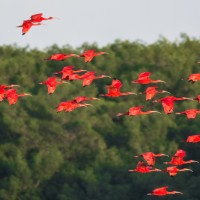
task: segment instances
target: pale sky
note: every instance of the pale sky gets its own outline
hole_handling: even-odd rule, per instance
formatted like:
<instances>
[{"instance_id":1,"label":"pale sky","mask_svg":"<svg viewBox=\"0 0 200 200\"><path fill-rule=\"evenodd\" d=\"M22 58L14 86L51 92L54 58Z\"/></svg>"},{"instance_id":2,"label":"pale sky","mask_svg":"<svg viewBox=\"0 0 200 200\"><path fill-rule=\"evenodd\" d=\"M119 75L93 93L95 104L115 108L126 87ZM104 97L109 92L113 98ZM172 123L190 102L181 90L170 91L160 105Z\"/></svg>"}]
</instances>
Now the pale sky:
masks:
<instances>
[{"instance_id":1,"label":"pale sky","mask_svg":"<svg viewBox=\"0 0 200 200\"><path fill-rule=\"evenodd\" d=\"M185 33L191 37L200 38L200 0L97 0L12 0L0 0L0 22L1 26L0 41L0 45L16 44L20 46L24 46L28 45L32 48L36 47L42 49L56 43L60 46L68 44L76 48L85 42L91 43L95 42L101 47L113 42L117 39L135 41L140 40L148 44L155 42L161 35L172 41L180 38L180 33ZM24 36L21 35L21 28L15 27L22 24L23 20L29 19L30 15L43 12L45 18L51 16L61 18L48 21L43 21L46 25L34 27Z\"/></svg>"}]
</instances>

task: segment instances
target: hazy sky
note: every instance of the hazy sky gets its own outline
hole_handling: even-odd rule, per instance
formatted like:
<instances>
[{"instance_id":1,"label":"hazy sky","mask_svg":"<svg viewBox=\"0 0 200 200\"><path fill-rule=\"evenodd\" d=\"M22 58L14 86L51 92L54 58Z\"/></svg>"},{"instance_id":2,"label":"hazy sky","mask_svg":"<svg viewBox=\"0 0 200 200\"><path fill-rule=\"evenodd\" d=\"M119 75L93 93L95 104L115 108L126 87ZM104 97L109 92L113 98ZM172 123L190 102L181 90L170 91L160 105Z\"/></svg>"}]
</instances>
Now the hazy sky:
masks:
<instances>
[{"instance_id":1,"label":"hazy sky","mask_svg":"<svg viewBox=\"0 0 200 200\"><path fill-rule=\"evenodd\" d=\"M138 39L146 43L152 43L156 41L160 34L171 41L179 38L180 34L184 32L191 37L199 38L200 34L200 0L0 0L0 20L1 24L0 45L5 44L12 44L16 43L20 46L24 46L28 44L32 47L44 48L55 43L61 46L68 44L74 47L80 46L82 43L87 42L91 43L96 42L99 46L103 46L114 41L115 39L128 40L133 41ZM15 26L21 25L23 20L28 19L31 15L41 12L47 17L52 16L60 18L60 20L55 19L50 21L44 21L46 25L34 27L24 36L21 35L21 29Z\"/></svg>"}]
</instances>

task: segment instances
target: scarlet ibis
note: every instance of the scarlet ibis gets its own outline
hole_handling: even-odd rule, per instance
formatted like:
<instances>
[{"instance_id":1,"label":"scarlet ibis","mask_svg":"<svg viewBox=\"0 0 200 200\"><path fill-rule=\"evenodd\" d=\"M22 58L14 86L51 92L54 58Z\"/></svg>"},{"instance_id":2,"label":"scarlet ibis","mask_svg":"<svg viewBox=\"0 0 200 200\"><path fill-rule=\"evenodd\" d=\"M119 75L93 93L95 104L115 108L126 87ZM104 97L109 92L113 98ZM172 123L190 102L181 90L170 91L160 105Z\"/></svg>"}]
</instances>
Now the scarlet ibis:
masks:
<instances>
[{"instance_id":1,"label":"scarlet ibis","mask_svg":"<svg viewBox=\"0 0 200 200\"><path fill-rule=\"evenodd\" d=\"M150 193L146 194L148 195L161 196L163 196L171 194L184 194L182 192L174 191L167 191L168 186L163 186L165 187L156 188Z\"/></svg>"},{"instance_id":2,"label":"scarlet ibis","mask_svg":"<svg viewBox=\"0 0 200 200\"><path fill-rule=\"evenodd\" d=\"M158 86L150 86L152 87L147 87L145 92L140 93L140 94L145 93L146 95L146 99L147 101L152 99L157 93L170 93L170 92L163 90L159 91L155 88L158 88Z\"/></svg>"},{"instance_id":3,"label":"scarlet ibis","mask_svg":"<svg viewBox=\"0 0 200 200\"><path fill-rule=\"evenodd\" d=\"M136 158L138 158L136 157L142 156L145 161L146 161L149 166L154 166L155 164L155 159L156 157L167 156L168 158L168 155L159 153L160 154L156 154L152 152L147 152L143 153L137 156L132 156Z\"/></svg>"},{"instance_id":4,"label":"scarlet ibis","mask_svg":"<svg viewBox=\"0 0 200 200\"><path fill-rule=\"evenodd\" d=\"M146 165L144 162L140 161L139 161L136 167L136 169L128 170L130 172L135 172L146 173L158 171L162 171L162 170L155 168L154 169L150 166Z\"/></svg>"},{"instance_id":5,"label":"scarlet ibis","mask_svg":"<svg viewBox=\"0 0 200 200\"><path fill-rule=\"evenodd\" d=\"M74 66L65 66L61 71L53 73L56 74L62 74L62 79L65 80L63 79L67 80L69 77L71 75L75 73L77 73L86 71L88 70L80 70L82 69L78 70L73 70Z\"/></svg>"},{"instance_id":6,"label":"scarlet ibis","mask_svg":"<svg viewBox=\"0 0 200 200\"><path fill-rule=\"evenodd\" d=\"M200 80L200 74L192 74L188 77L188 81L192 83L194 83Z\"/></svg>"},{"instance_id":7,"label":"scarlet ibis","mask_svg":"<svg viewBox=\"0 0 200 200\"><path fill-rule=\"evenodd\" d=\"M75 54L54 54L49 57L44 60L50 60L63 61L68 58L73 57L81 57L79 55Z\"/></svg>"},{"instance_id":8,"label":"scarlet ibis","mask_svg":"<svg viewBox=\"0 0 200 200\"><path fill-rule=\"evenodd\" d=\"M105 75L95 76L94 74L97 72L87 72L81 76L80 75L80 79L83 79L82 86L85 87L83 86L88 86L92 84L93 80L96 79L107 78L105 77L110 78L112 77Z\"/></svg>"},{"instance_id":9,"label":"scarlet ibis","mask_svg":"<svg viewBox=\"0 0 200 200\"><path fill-rule=\"evenodd\" d=\"M133 116L145 114L157 113L161 113L160 112L152 110L146 111L145 112L141 111L141 108L143 108L143 106L138 106L136 107L132 107L125 113L118 113L117 116L121 116L126 115Z\"/></svg>"},{"instance_id":10,"label":"scarlet ibis","mask_svg":"<svg viewBox=\"0 0 200 200\"><path fill-rule=\"evenodd\" d=\"M178 115L182 114L186 114L187 118L190 119L196 118L196 115L200 113L200 110L194 109L189 109L182 112L180 112L174 113Z\"/></svg>"},{"instance_id":11,"label":"scarlet ibis","mask_svg":"<svg viewBox=\"0 0 200 200\"><path fill-rule=\"evenodd\" d=\"M200 142L200 134L198 134L189 136L188 137L187 139L186 142L191 143L196 143Z\"/></svg>"},{"instance_id":12,"label":"scarlet ibis","mask_svg":"<svg viewBox=\"0 0 200 200\"><path fill-rule=\"evenodd\" d=\"M183 149L178 149L172 158L170 162L165 162L165 164L180 165L186 164L188 163L199 162L197 161L191 160L187 161L183 161L183 158L186 157L186 151L182 150Z\"/></svg>"},{"instance_id":13,"label":"scarlet ibis","mask_svg":"<svg viewBox=\"0 0 200 200\"><path fill-rule=\"evenodd\" d=\"M193 100L197 100L200 104L200 95L199 95L195 98L193 98Z\"/></svg>"},{"instance_id":14,"label":"scarlet ibis","mask_svg":"<svg viewBox=\"0 0 200 200\"><path fill-rule=\"evenodd\" d=\"M119 80L115 79L112 81L112 84L108 86L106 86L108 91L108 93L106 94L100 94L100 96L116 97L129 95L131 94L135 94L137 93L130 92L126 92L124 93L120 92L120 88L122 87L122 84Z\"/></svg>"},{"instance_id":15,"label":"scarlet ibis","mask_svg":"<svg viewBox=\"0 0 200 200\"><path fill-rule=\"evenodd\" d=\"M139 76L137 80L133 81L132 82L132 83L143 84L156 83L160 82L167 83L165 81L159 80L151 80L150 77L151 72L142 72Z\"/></svg>"},{"instance_id":16,"label":"scarlet ibis","mask_svg":"<svg viewBox=\"0 0 200 200\"><path fill-rule=\"evenodd\" d=\"M39 14L35 14L30 17L31 21L35 23L40 22L44 20L50 20L54 18L55 17L50 17L44 18L42 13L37 13Z\"/></svg>"},{"instance_id":17,"label":"scarlet ibis","mask_svg":"<svg viewBox=\"0 0 200 200\"><path fill-rule=\"evenodd\" d=\"M62 102L55 108L57 108L57 112L60 112L64 110L66 112L70 112L79 107L83 107L92 106L91 104L81 104L76 102L76 100L69 100L71 101Z\"/></svg>"},{"instance_id":18,"label":"scarlet ibis","mask_svg":"<svg viewBox=\"0 0 200 200\"><path fill-rule=\"evenodd\" d=\"M189 171L193 172L191 169L185 168L180 169L175 166L170 166L168 167L162 171L165 172L166 172L170 175L168 176L175 177L173 176L177 175L178 172Z\"/></svg>"},{"instance_id":19,"label":"scarlet ibis","mask_svg":"<svg viewBox=\"0 0 200 200\"><path fill-rule=\"evenodd\" d=\"M17 90L15 89L10 89L6 91L6 94L5 98L7 98L10 106L11 105L18 103L17 102L19 97L28 96L32 96L32 95L27 93L17 94Z\"/></svg>"},{"instance_id":20,"label":"scarlet ibis","mask_svg":"<svg viewBox=\"0 0 200 200\"><path fill-rule=\"evenodd\" d=\"M100 100L97 98L88 98L85 96L79 96L75 97L76 102L79 103L84 102L90 100Z\"/></svg>"},{"instance_id":21,"label":"scarlet ibis","mask_svg":"<svg viewBox=\"0 0 200 200\"><path fill-rule=\"evenodd\" d=\"M45 81L38 84L45 84L47 86L48 90L48 94L50 94L54 93L55 90L58 84L63 84L68 82L60 81L61 82L57 81L57 77L53 76L54 77L50 77Z\"/></svg>"},{"instance_id":22,"label":"scarlet ibis","mask_svg":"<svg viewBox=\"0 0 200 200\"><path fill-rule=\"evenodd\" d=\"M106 52L97 52L96 54L95 50L87 50L81 54L80 57L84 57L84 60L86 63L91 61L95 56L99 56L105 54L109 54Z\"/></svg>"},{"instance_id":23,"label":"scarlet ibis","mask_svg":"<svg viewBox=\"0 0 200 200\"><path fill-rule=\"evenodd\" d=\"M40 23L34 23L30 20L27 20L23 21L23 24L16 27L22 27L22 35L24 35L29 31L32 26L34 26L43 25Z\"/></svg>"},{"instance_id":24,"label":"scarlet ibis","mask_svg":"<svg viewBox=\"0 0 200 200\"><path fill-rule=\"evenodd\" d=\"M174 103L175 101L188 100L193 100L192 98L182 97L178 98L173 96L169 96L156 100L152 101L155 102L161 102L164 109L164 112L167 114L171 114L173 111L174 107Z\"/></svg>"},{"instance_id":25,"label":"scarlet ibis","mask_svg":"<svg viewBox=\"0 0 200 200\"><path fill-rule=\"evenodd\" d=\"M19 85L14 85L14 84L6 86L6 85L1 84L0 87L0 101L4 101L3 100L5 97L7 89L6 91L6 89L14 87L19 87Z\"/></svg>"}]
</instances>

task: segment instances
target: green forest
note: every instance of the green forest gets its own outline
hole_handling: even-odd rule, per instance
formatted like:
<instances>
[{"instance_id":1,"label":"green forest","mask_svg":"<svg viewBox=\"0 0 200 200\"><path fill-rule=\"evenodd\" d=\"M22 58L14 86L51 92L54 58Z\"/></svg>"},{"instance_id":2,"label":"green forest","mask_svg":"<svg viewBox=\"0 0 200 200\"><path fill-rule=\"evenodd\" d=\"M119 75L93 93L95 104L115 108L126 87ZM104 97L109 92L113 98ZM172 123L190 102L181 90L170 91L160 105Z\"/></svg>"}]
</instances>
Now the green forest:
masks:
<instances>
[{"instance_id":1,"label":"green forest","mask_svg":"<svg viewBox=\"0 0 200 200\"><path fill-rule=\"evenodd\" d=\"M157 159L155 167L161 169L167 168L165 164L178 149L184 149L187 153L186 160L192 159L200 161L200 143L188 143L184 141L189 135L200 134L200 116L188 120L185 115L175 115L174 113L193 108L200 108L198 101L181 101L175 103L174 112L169 115L165 114L161 103L155 103L145 100L145 95L139 93L144 92L148 85L134 84L130 82L136 80L141 72L151 72L151 78L164 80L166 84L162 83L150 84L157 85L160 90L166 90L176 97L187 97L194 98L200 94L200 82L189 83L187 79L191 73L200 73L200 46L200 40L193 38L189 38L186 34L182 34L177 41L171 42L162 36L154 44L146 44L140 41L122 41L118 40L101 48L96 44L83 43L80 47L74 48L69 45L61 47L54 45L43 50L33 49L11 45L0 46L0 72L1 84L19 84L18 93L26 92L33 95L29 97L21 97L15 105L9 105L6 99L0 102L0 200L7 200L152 200L157 199L200 200L200 163L194 163L183 166L193 170L193 172L182 172L171 178L166 172L138 173L131 173L127 171L135 168L137 163L143 159L132 157L149 151L168 154L170 157L162 157ZM112 79L108 78L94 80L90 86L84 87L79 79L66 84L59 85L53 94L48 95L46 86L38 84L45 80L64 67L70 65L77 69L84 69L90 71L96 71L97 75L104 74L120 80L123 84L121 91L130 91L138 94L115 98L103 97L99 95L107 93L106 86L111 84ZM72 53L79 54L88 49L93 49L110 53L96 57L90 63L85 63L83 58L69 58L64 61L49 61L43 60L56 53ZM88 102L94 105L84 108L79 108L71 112L63 112L57 113L56 107L61 102L73 99L81 95L98 98L101 100ZM143 110L156 110L162 112L149 115L130 116L116 117L117 113L124 113L132 106L144 106ZM168 185L170 191L174 190L181 191L183 195L170 195L164 198L160 197L146 196L152 189ZM152 100L161 99L169 94L157 94Z\"/></svg>"}]
</instances>

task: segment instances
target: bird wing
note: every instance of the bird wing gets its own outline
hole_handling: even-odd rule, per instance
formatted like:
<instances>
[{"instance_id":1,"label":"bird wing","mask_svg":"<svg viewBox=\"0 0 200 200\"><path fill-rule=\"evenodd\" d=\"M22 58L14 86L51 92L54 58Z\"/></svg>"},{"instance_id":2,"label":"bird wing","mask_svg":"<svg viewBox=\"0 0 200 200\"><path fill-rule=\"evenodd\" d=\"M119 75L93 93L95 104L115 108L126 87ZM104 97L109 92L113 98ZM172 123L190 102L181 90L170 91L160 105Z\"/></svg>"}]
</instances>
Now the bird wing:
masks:
<instances>
[{"instance_id":1,"label":"bird wing","mask_svg":"<svg viewBox=\"0 0 200 200\"><path fill-rule=\"evenodd\" d=\"M143 72L139 75L138 80L140 80L149 79L149 77L151 73L152 72Z\"/></svg>"},{"instance_id":2,"label":"bird wing","mask_svg":"<svg viewBox=\"0 0 200 200\"><path fill-rule=\"evenodd\" d=\"M111 85L117 87L119 90L122 86L122 85L121 81L117 80L118 79L114 79L113 78L112 83Z\"/></svg>"},{"instance_id":3,"label":"bird wing","mask_svg":"<svg viewBox=\"0 0 200 200\"><path fill-rule=\"evenodd\" d=\"M82 86L86 86L91 85L94 79L94 78L90 76L88 77L83 79Z\"/></svg>"},{"instance_id":4,"label":"bird wing","mask_svg":"<svg viewBox=\"0 0 200 200\"><path fill-rule=\"evenodd\" d=\"M41 18L43 14L41 13L37 13L39 14L35 14L30 17L32 21L33 20L40 19Z\"/></svg>"},{"instance_id":5,"label":"bird wing","mask_svg":"<svg viewBox=\"0 0 200 200\"><path fill-rule=\"evenodd\" d=\"M168 114L172 113L174 108L174 102L170 100L165 100L167 101L162 101L162 105L164 109L164 111L167 115Z\"/></svg>"},{"instance_id":6,"label":"bird wing","mask_svg":"<svg viewBox=\"0 0 200 200\"><path fill-rule=\"evenodd\" d=\"M155 165L155 157L153 155L149 154L143 154L143 158L146 160L147 164L152 166Z\"/></svg>"},{"instance_id":7,"label":"bird wing","mask_svg":"<svg viewBox=\"0 0 200 200\"><path fill-rule=\"evenodd\" d=\"M131 107L129 110L129 114L131 115L135 115L140 114L141 110L142 107L143 109L143 106L139 106L137 107Z\"/></svg>"},{"instance_id":8,"label":"bird wing","mask_svg":"<svg viewBox=\"0 0 200 200\"><path fill-rule=\"evenodd\" d=\"M84 96L78 96L76 97L75 98L76 102L79 103L87 100L88 99Z\"/></svg>"},{"instance_id":9,"label":"bird wing","mask_svg":"<svg viewBox=\"0 0 200 200\"><path fill-rule=\"evenodd\" d=\"M157 89L156 85L155 87L148 87L146 90L146 100L150 100L154 97L157 92L156 87Z\"/></svg>"},{"instance_id":10,"label":"bird wing","mask_svg":"<svg viewBox=\"0 0 200 200\"><path fill-rule=\"evenodd\" d=\"M195 118L197 114L197 110L196 109L192 109L190 110L186 110L185 113L186 114L188 119Z\"/></svg>"},{"instance_id":11,"label":"bird wing","mask_svg":"<svg viewBox=\"0 0 200 200\"><path fill-rule=\"evenodd\" d=\"M116 97L119 96L120 96L120 92L118 87L111 85L109 85L108 87L107 85L108 95L111 96L115 97L116 95Z\"/></svg>"},{"instance_id":12,"label":"bird wing","mask_svg":"<svg viewBox=\"0 0 200 200\"><path fill-rule=\"evenodd\" d=\"M160 194L165 194L167 190L168 186L164 186L164 187L157 188L153 190L153 193Z\"/></svg>"},{"instance_id":13,"label":"bird wing","mask_svg":"<svg viewBox=\"0 0 200 200\"><path fill-rule=\"evenodd\" d=\"M186 156L186 151L182 150L183 149L178 149L175 154L174 156L180 157L183 158Z\"/></svg>"},{"instance_id":14,"label":"bird wing","mask_svg":"<svg viewBox=\"0 0 200 200\"><path fill-rule=\"evenodd\" d=\"M95 50L88 50L86 51L79 56L84 57L84 61L86 62L90 62L93 58L95 54Z\"/></svg>"}]
</instances>

